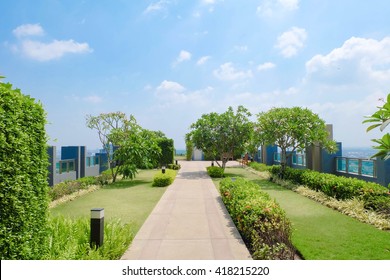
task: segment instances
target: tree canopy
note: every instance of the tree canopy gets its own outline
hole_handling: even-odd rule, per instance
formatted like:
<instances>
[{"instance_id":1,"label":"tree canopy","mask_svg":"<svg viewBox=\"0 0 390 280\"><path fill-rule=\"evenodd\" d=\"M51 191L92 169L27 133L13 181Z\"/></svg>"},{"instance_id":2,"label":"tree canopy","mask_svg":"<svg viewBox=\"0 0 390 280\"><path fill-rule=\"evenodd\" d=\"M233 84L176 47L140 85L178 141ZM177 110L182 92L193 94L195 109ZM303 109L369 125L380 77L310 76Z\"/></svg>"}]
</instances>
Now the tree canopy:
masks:
<instances>
[{"instance_id":1,"label":"tree canopy","mask_svg":"<svg viewBox=\"0 0 390 280\"><path fill-rule=\"evenodd\" d=\"M266 112L259 113L256 125L256 128L260 142L266 145L277 145L281 150L281 157L282 175L285 170L287 162L287 151L293 152L297 150L302 150L311 145L317 143L321 145L330 152L335 152L337 149L336 144L332 139L330 141L325 122L319 118L319 116L308 109L297 107L291 108L274 108Z\"/></svg>"},{"instance_id":2,"label":"tree canopy","mask_svg":"<svg viewBox=\"0 0 390 280\"><path fill-rule=\"evenodd\" d=\"M380 109L367 118L363 123L375 123L367 128L367 132L372 130L375 128L379 127L381 131L385 131L384 130L390 123L390 94L388 94L387 98L383 105L376 108ZM380 157L386 160L390 158L390 134L386 132L381 139L372 139L372 141L380 145L373 147L379 151L376 154L372 156L372 158L376 157Z\"/></svg>"},{"instance_id":3,"label":"tree canopy","mask_svg":"<svg viewBox=\"0 0 390 280\"><path fill-rule=\"evenodd\" d=\"M131 114L128 118L123 112L115 112L111 113L103 113L97 116L87 115L87 126L98 131L99 138L108 156L108 162L114 183L119 173L125 177L134 178L137 171L137 166L143 165L146 166L152 161L157 159L161 152L161 150L157 143L157 140L161 133L148 131L137 124L136 119Z\"/></svg>"},{"instance_id":4,"label":"tree canopy","mask_svg":"<svg viewBox=\"0 0 390 280\"><path fill-rule=\"evenodd\" d=\"M193 146L203 151L207 156L212 158L223 168L225 168L227 162L233 157L235 153L242 153L247 142L248 142L252 128L251 122L249 121L250 113L246 108L239 105L235 113L232 107L230 106L226 112L219 114L214 112L202 115L201 118L191 125L192 131L187 135L187 139L193 144ZM221 164L218 163L218 158L223 163Z\"/></svg>"}]
</instances>

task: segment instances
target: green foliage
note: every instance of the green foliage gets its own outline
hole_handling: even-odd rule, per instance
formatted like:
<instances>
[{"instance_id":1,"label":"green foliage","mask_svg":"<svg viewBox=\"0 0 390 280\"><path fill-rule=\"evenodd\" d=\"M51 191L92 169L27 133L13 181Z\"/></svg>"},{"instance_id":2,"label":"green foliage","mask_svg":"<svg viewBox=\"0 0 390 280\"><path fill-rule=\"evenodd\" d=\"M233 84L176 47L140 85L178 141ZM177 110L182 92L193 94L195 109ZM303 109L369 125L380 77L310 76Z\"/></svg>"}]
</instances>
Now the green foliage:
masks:
<instances>
[{"instance_id":1,"label":"green foliage","mask_svg":"<svg viewBox=\"0 0 390 280\"><path fill-rule=\"evenodd\" d=\"M104 172L102 173L98 176L96 177L97 181L97 183L101 186L108 185L112 179L112 175L110 173ZM110 170L105 170L108 171Z\"/></svg>"},{"instance_id":2,"label":"green foliage","mask_svg":"<svg viewBox=\"0 0 390 280\"><path fill-rule=\"evenodd\" d=\"M155 187L164 187L169 185L173 183L174 180L176 175L176 171L170 169L166 169L165 172L165 173L160 172L155 175L153 179L153 184L151 184Z\"/></svg>"},{"instance_id":3,"label":"green foliage","mask_svg":"<svg viewBox=\"0 0 390 280\"><path fill-rule=\"evenodd\" d=\"M50 238L48 241L48 248L41 258L48 260L118 260L126 250L134 237L134 226L127 224L123 224L118 219L106 222L104 225L104 238L103 245L96 249L90 247L90 220L87 218L79 218L75 220L59 216L60 217L50 218L48 231Z\"/></svg>"},{"instance_id":4,"label":"green foliage","mask_svg":"<svg viewBox=\"0 0 390 280\"><path fill-rule=\"evenodd\" d=\"M161 167L162 166L169 164L172 164L174 160L174 143L173 139L164 138L160 138L159 140L158 138L158 146L160 147L161 151L161 155L159 159L159 163Z\"/></svg>"},{"instance_id":5,"label":"green foliage","mask_svg":"<svg viewBox=\"0 0 390 280\"><path fill-rule=\"evenodd\" d=\"M35 102L33 98L23 95L19 89L13 89L11 84L0 83L0 204L0 253L1 259L40 259L41 252L45 250L47 234L48 193L47 173L48 159L46 147L47 138L45 133L46 115L41 104Z\"/></svg>"},{"instance_id":6,"label":"green foliage","mask_svg":"<svg viewBox=\"0 0 390 280\"><path fill-rule=\"evenodd\" d=\"M284 174L285 169L287 162L287 150L293 152L297 150L303 150L307 147L315 143L321 144L324 148L330 152L335 152L337 148L336 144L333 140L329 140L329 135L326 129L326 124L319 116L308 109L304 109L299 107L295 107L291 108L274 108L268 111L258 114L258 121L256 125L259 135L260 142L266 145L277 145L281 150L281 164L282 168L281 173Z\"/></svg>"},{"instance_id":7,"label":"green foliage","mask_svg":"<svg viewBox=\"0 0 390 280\"><path fill-rule=\"evenodd\" d=\"M244 151L246 143L249 141L251 132L253 129L253 125L248 119L251 115L249 111L243 106L238 106L238 107L235 113L232 107L229 107L227 111L221 114L215 113L203 114L201 118L191 125L192 131L186 136L196 148L202 150L207 158L218 159L222 161L222 168L225 168L227 162L233 157L235 153L241 153Z\"/></svg>"},{"instance_id":8,"label":"green foliage","mask_svg":"<svg viewBox=\"0 0 390 280\"><path fill-rule=\"evenodd\" d=\"M254 259L265 259L269 260L284 259L294 259L295 250L291 242L291 225L284 212L276 201L272 199L267 193L263 192L257 184L241 178L237 178L234 182L231 178L225 178L220 183L220 191L223 201Z\"/></svg>"},{"instance_id":9,"label":"green foliage","mask_svg":"<svg viewBox=\"0 0 390 280\"><path fill-rule=\"evenodd\" d=\"M220 167L216 166L211 166L207 167L207 172L210 177L215 178L223 178L224 176L224 169Z\"/></svg>"},{"instance_id":10,"label":"green foliage","mask_svg":"<svg viewBox=\"0 0 390 280\"><path fill-rule=\"evenodd\" d=\"M142 166L147 166L154 163L160 155L161 150L157 143L160 133L147 130L138 125L136 119L131 114L128 118L123 112L116 112L114 113L103 113L97 116L87 116L87 126L92 129L96 129L100 140L106 152L109 156L108 162L112 177L113 182L115 182L118 174L122 174L126 178L134 178L137 172L137 167Z\"/></svg>"},{"instance_id":11,"label":"green foliage","mask_svg":"<svg viewBox=\"0 0 390 280\"><path fill-rule=\"evenodd\" d=\"M94 177L90 176L92 177L86 177L80 178L76 180L70 181L65 181L57 184L50 188L49 192L49 197L50 197L52 201L56 200L66 195L68 195L83 189L85 189L89 186L98 184L98 179Z\"/></svg>"},{"instance_id":12,"label":"green foliage","mask_svg":"<svg viewBox=\"0 0 390 280\"><path fill-rule=\"evenodd\" d=\"M181 166L180 164L168 164L167 168L170 169L174 170L178 170L182 167Z\"/></svg>"},{"instance_id":13,"label":"green foliage","mask_svg":"<svg viewBox=\"0 0 390 280\"><path fill-rule=\"evenodd\" d=\"M386 102L381 106L377 107L379 110L372 115L367 118L363 123L375 123L367 128L367 132L375 128L380 127L380 131L383 131L390 123L390 94L388 94ZM380 145L378 146L374 146L375 149L380 150L376 154L372 156L372 158L379 157L385 159L390 159L390 134L386 132L381 139L372 139L373 143L374 142Z\"/></svg>"},{"instance_id":14,"label":"green foliage","mask_svg":"<svg viewBox=\"0 0 390 280\"><path fill-rule=\"evenodd\" d=\"M254 169L261 172L268 171L269 167L265 164L256 162L249 162L249 166Z\"/></svg>"},{"instance_id":15,"label":"green foliage","mask_svg":"<svg viewBox=\"0 0 390 280\"><path fill-rule=\"evenodd\" d=\"M372 182L368 182L354 178L350 178L309 170L301 170L290 168L286 168L284 179L289 180L298 185L304 185L313 190L324 192L328 196L333 197L340 200L351 199L355 197L362 199L367 209L375 210L380 213L384 213L389 212L390 198L389 192L387 188ZM280 174L280 166L271 166L270 171L273 176Z\"/></svg>"}]
</instances>

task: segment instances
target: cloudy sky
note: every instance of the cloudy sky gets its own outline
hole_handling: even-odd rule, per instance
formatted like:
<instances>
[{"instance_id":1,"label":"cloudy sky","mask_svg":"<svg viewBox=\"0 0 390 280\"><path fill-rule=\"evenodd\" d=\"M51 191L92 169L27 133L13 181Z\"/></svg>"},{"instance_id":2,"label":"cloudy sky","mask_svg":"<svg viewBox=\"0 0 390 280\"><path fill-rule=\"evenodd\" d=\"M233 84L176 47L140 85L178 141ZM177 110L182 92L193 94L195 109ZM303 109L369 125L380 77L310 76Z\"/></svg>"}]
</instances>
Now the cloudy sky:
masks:
<instances>
[{"instance_id":1,"label":"cloudy sky","mask_svg":"<svg viewBox=\"0 0 390 280\"><path fill-rule=\"evenodd\" d=\"M176 149L184 148L184 136L190 125L204 113L225 111L230 106L245 105L254 115L274 107L300 106L310 108L328 123L334 125L334 138L347 147L368 147L372 145L370 139L380 136L377 132L365 133L364 116L372 113L390 91L390 2L386 0L359 1L347 0L245 0L163 0L111 1L1 0L0 5L0 75L27 94L41 101L48 114L48 131L51 145L85 145L91 149L100 147L96 131L86 128L85 115L117 111L133 114L143 127L153 130L160 130L175 141Z\"/></svg>"}]
</instances>

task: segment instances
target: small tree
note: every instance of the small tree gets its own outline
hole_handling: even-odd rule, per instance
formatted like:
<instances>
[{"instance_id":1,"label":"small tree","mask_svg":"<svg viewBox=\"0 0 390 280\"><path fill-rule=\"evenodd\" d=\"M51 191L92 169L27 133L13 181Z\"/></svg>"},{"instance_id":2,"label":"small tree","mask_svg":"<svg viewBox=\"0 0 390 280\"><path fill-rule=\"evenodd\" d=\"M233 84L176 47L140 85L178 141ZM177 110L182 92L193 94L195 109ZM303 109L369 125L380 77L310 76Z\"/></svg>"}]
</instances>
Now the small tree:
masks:
<instances>
[{"instance_id":1,"label":"small tree","mask_svg":"<svg viewBox=\"0 0 390 280\"><path fill-rule=\"evenodd\" d=\"M125 177L134 178L137 171L137 166L143 165L147 165L150 160L157 157L161 151L157 144L157 139L156 135L144 129L138 125L135 118L131 115L127 118L125 114L121 112L103 113L97 116L87 116L87 126L98 131L99 138L108 156L108 165L112 175L113 182L115 182L118 174L121 174Z\"/></svg>"},{"instance_id":2,"label":"small tree","mask_svg":"<svg viewBox=\"0 0 390 280\"><path fill-rule=\"evenodd\" d=\"M321 145L330 152L334 152L337 150L336 143L328 138L329 136L327 131L325 122L310 110L297 107L291 108L274 108L266 112L258 113L258 119L257 126L259 137L264 144L269 145L277 145L281 150L281 177L284 174L287 162L287 150L293 152L297 150L302 150L311 145L317 143Z\"/></svg>"},{"instance_id":3,"label":"small tree","mask_svg":"<svg viewBox=\"0 0 390 280\"><path fill-rule=\"evenodd\" d=\"M213 158L219 166L225 169L226 164L233 155L237 152L243 152L245 145L249 139L252 127L250 122L248 119L251 115L247 109L240 105L235 113L232 107L229 107L227 111L221 114L213 113L205 114L190 126L192 130L189 135L194 146L204 152L206 156ZM218 158L223 162L220 165L217 160Z\"/></svg>"},{"instance_id":4,"label":"small tree","mask_svg":"<svg viewBox=\"0 0 390 280\"><path fill-rule=\"evenodd\" d=\"M363 121L363 123L375 123L367 128L367 132L375 128L380 127L380 131L384 131L384 130L390 123L390 94L388 94L386 102L381 106L377 107L379 110L372 115L367 117L366 116L367 120ZM371 157L372 158L376 157L380 157L386 160L390 158L390 134L386 132L381 139L372 139L373 143L374 142L380 145L378 146L374 146L375 149L380 150L376 154Z\"/></svg>"}]
</instances>

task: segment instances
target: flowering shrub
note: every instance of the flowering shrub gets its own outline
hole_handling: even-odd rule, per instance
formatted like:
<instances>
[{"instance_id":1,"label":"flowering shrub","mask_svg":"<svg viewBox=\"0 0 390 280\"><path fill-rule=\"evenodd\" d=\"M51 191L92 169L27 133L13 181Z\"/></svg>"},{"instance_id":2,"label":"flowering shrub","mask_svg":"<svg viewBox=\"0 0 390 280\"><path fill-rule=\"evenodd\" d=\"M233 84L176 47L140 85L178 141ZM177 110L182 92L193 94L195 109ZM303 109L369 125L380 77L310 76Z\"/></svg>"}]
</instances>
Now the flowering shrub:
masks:
<instances>
[{"instance_id":1,"label":"flowering shrub","mask_svg":"<svg viewBox=\"0 0 390 280\"><path fill-rule=\"evenodd\" d=\"M224 178L220 184L220 190L222 198L235 224L254 259L266 259L270 260L277 259L294 259L295 250L291 242L291 225L284 212L276 202L266 193L261 190L259 185L241 178L237 178L234 182L231 178Z\"/></svg>"}]
</instances>

